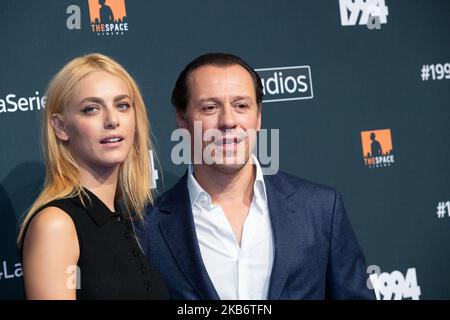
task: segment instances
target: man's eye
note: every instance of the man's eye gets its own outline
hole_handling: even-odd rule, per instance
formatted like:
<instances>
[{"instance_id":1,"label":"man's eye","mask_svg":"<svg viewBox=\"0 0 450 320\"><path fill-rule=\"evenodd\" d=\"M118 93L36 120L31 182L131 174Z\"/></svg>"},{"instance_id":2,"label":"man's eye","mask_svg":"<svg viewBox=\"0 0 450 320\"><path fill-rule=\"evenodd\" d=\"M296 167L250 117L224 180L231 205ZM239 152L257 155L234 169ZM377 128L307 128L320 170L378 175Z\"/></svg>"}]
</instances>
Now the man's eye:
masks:
<instances>
[{"instance_id":1,"label":"man's eye","mask_svg":"<svg viewBox=\"0 0 450 320\"><path fill-rule=\"evenodd\" d=\"M97 107L93 106L88 106L84 108L80 111L83 112L85 114L92 114L97 113L95 112L99 109Z\"/></svg>"},{"instance_id":2,"label":"man's eye","mask_svg":"<svg viewBox=\"0 0 450 320\"><path fill-rule=\"evenodd\" d=\"M241 104L237 104L237 108L242 110L248 108L249 107L248 104L247 104L239 103Z\"/></svg>"},{"instance_id":3,"label":"man's eye","mask_svg":"<svg viewBox=\"0 0 450 320\"><path fill-rule=\"evenodd\" d=\"M215 110L216 108L216 106L214 105L208 105L203 107L202 106L202 111L209 112L211 112Z\"/></svg>"}]
</instances>

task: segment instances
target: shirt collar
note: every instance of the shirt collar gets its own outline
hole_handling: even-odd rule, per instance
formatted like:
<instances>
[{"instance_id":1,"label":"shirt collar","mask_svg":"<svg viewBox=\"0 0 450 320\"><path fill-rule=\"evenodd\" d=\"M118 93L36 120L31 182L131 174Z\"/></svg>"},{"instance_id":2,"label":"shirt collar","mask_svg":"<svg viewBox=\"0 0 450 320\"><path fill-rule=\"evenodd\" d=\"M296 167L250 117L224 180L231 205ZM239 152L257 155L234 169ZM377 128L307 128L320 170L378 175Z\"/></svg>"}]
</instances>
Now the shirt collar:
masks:
<instances>
[{"instance_id":1,"label":"shirt collar","mask_svg":"<svg viewBox=\"0 0 450 320\"><path fill-rule=\"evenodd\" d=\"M109 220L120 215L118 213L119 208L119 204L116 200L115 205L116 212L110 211L108 207L92 192L86 188L83 188L83 191L81 192L81 196L83 199L83 203L80 198L81 197L75 196L70 199L79 206L86 210L98 226L102 226Z\"/></svg>"},{"instance_id":2,"label":"shirt collar","mask_svg":"<svg viewBox=\"0 0 450 320\"><path fill-rule=\"evenodd\" d=\"M256 176L254 186L254 190L255 196L257 200L262 199L263 201L267 201L266 188L262 171L260 164L256 156L252 155L252 160L256 167Z\"/></svg>"},{"instance_id":3,"label":"shirt collar","mask_svg":"<svg viewBox=\"0 0 450 320\"><path fill-rule=\"evenodd\" d=\"M191 207L192 209L201 195L206 196L209 204L211 204L211 199L209 194L201 187L197 181L194 176L194 168L192 164L190 164L188 168L187 184L188 188Z\"/></svg>"},{"instance_id":4,"label":"shirt collar","mask_svg":"<svg viewBox=\"0 0 450 320\"><path fill-rule=\"evenodd\" d=\"M194 176L194 167L191 163L188 168L187 183L191 205L191 209L196 204L200 197L206 197L208 201L207 202L210 206L211 202L211 198L209 194L200 186ZM256 201L257 200L267 201L266 189L263 175L261 167L259 162L255 155L252 154L252 162L256 167L256 175L253 190Z\"/></svg>"}]
</instances>

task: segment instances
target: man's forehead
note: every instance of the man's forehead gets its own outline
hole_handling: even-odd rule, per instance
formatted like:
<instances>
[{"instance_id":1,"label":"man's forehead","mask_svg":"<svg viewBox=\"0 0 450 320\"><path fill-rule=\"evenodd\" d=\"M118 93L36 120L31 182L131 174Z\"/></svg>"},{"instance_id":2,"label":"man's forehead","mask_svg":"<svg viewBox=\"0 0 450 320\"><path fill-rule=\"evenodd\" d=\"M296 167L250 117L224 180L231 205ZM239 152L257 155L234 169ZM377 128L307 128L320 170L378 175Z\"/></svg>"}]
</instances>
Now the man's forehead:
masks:
<instances>
[{"instance_id":1,"label":"man's forehead","mask_svg":"<svg viewBox=\"0 0 450 320\"><path fill-rule=\"evenodd\" d=\"M228 65L224 66L208 65L202 66L192 71L188 79L195 82L200 81L208 80L211 82L218 82L226 80L244 82L248 81L252 82L251 76L249 72L241 66L236 64L237 65Z\"/></svg>"},{"instance_id":2,"label":"man's forehead","mask_svg":"<svg viewBox=\"0 0 450 320\"><path fill-rule=\"evenodd\" d=\"M222 89L229 88L244 92L252 91L254 95L254 86L252 78L248 71L239 65L219 66L211 65L207 65L195 69L190 75L188 79L188 84L189 90L193 93L210 89L213 90L220 87Z\"/></svg>"}]
</instances>

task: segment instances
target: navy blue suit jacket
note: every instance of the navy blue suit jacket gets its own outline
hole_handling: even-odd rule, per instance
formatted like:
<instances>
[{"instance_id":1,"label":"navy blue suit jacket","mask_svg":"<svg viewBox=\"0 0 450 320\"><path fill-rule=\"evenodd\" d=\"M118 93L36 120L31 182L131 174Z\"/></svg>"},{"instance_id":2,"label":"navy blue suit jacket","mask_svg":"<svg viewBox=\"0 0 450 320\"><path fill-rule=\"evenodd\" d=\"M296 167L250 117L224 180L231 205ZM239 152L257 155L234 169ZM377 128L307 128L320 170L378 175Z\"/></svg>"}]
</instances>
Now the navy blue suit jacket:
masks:
<instances>
[{"instance_id":1,"label":"navy blue suit jacket","mask_svg":"<svg viewBox=\"0 0 450 320\"><path fill-rule=\"evenodd\" d=\"M368 289L366 284L367 278L365 260L345 212L341 196L334 189L316 184L284 173L279 173L272 176L264 176L274 240L274 259L267 299L374 299L374 291ZM202 260L195 229L187 185L187 176L184 175L177 184L158 199L154 207L149 208L146 220L137 228L140 241L147 256L163 277L173 299L220 299L208 275Z\"/></svg>"}]
</instances>

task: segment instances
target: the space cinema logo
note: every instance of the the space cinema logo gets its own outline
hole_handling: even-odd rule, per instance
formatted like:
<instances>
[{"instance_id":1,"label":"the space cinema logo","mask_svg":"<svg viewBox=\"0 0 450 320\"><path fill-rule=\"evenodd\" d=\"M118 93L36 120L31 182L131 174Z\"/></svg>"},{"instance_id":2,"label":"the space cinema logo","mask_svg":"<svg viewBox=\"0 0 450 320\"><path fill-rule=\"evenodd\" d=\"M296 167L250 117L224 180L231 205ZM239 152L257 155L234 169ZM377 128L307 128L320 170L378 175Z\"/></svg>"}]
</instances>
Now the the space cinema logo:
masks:
<instances>
[{"instance_id":1,"label":"the space cinema logo","mask_svg":"<svg viewBox=\"0 0 450 320\"><path fill-rule=\"evenodd\" d=\"M390 129L383 129L379 130L362 131L361 133L363 156L364 163L367 167L372 168L391 166L395 161L393 151L393 147Z\"/></svg>"},{"instance_id":2,"label":"the space cinema logo","mask_svg":"<svg viewBox=\"0 0 450 320\"><path fill-rule=\"evenodd\" d=\"M128 30L128 24L125 5L125 0L89 0L90 26L91 31L95 33L99 36L115 36L124 35Z\"/></svg>"}]
</instances>

